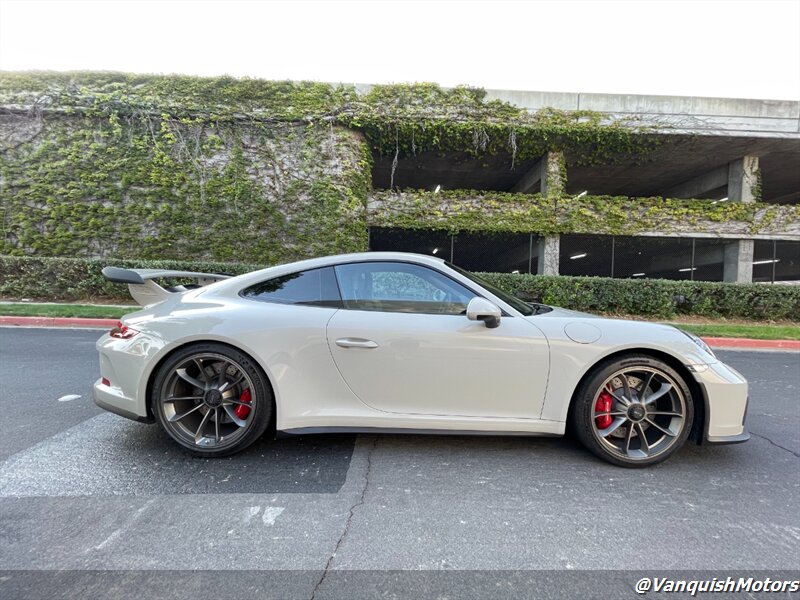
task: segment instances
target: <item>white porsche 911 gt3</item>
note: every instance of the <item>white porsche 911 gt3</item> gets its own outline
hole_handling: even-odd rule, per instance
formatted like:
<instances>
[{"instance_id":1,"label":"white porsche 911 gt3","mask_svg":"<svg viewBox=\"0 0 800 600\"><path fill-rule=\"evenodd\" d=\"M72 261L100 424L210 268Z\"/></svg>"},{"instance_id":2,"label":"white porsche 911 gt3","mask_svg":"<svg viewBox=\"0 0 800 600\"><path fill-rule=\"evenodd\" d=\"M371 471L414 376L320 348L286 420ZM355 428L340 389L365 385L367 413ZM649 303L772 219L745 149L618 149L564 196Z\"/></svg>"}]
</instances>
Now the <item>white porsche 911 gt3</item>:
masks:
<instances>
[{"instance_id":1,"label":"white porsche 911 gt3","mask_svg":"<svg viewBox=\"0 0 800 600\"><path fill-rule=\"evenodd\" d=\"M747 381L738 373L718 360L702 340L671 326L604 318L522 301L436 257L401 253L365 253L325 257L273 267L235 277L211 274L107 267L102 271L108 280L129 284L132 295L145 309L128 315L98 342L101 377L94 386L95 403L109 411L143 422L158 422L179 445L201 456L224 456L244 449L269 430L288 433L392 431L402 432L562 435L568 424L588 450L618 466L645 466L664 460L691 437L699 443L737 443L749 439L744 423L748 399ZM194 279L198 284L164 288L154 282L165 278Z\"/></svg>"}]
</instances>

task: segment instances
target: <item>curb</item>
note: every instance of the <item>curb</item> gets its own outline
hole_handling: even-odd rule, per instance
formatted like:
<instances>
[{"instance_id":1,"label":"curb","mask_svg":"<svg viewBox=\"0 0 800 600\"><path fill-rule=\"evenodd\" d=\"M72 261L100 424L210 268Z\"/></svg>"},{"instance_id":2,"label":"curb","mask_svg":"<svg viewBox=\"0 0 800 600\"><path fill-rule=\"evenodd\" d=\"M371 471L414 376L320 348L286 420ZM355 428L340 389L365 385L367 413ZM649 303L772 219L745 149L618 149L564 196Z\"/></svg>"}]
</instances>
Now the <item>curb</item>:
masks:
<instances>
[{"instance_id":1,"label":"curb","mask_svg":"<svg viewBox=\"0 0 800 600\"><path fill-rule=\"evenodd\" d=\"M90 328L103 329L115 326L119 319L72 318L9 316L0 316L0 326L49 327L72 328ZM800 351L800 340L763 340L744 338L710 337L701 337L711 348L724 349L740 349Z\"/></svg>"},{"instance_id":2,"label":"curb","mask_svg":"<svg viewBox=\"0 0 800 600\"><path fill-rule=\"evenodd\" d=\"M800 351L800 340L763 340L744 338L703 337L702 339L712 348L725 349L758 349L781 350Z\"/></svg>"},{"instance_id":3,"label":"curb","mask_svg":"<svg viewBox=\"0 0 800 600\"><path fill-rule=\"evenodd\" d=\"M11 326L40 327L83 328L97 328L104 329L114 327L120 319L75 318L63 317L38 317L16 316L0 316L0 325Z\"/></svg>"}]
</instances>

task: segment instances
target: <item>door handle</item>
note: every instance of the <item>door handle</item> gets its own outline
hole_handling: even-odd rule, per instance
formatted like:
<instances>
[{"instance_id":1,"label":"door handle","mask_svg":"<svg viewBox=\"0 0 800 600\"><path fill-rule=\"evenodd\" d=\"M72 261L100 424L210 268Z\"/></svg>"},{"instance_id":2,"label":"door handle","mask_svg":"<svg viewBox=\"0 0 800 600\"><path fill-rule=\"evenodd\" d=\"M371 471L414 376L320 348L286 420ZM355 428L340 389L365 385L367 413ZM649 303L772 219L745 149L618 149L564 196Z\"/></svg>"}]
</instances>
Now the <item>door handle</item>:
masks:
<instances>
[{"instance_id":1,"label":"door handle","mask_svg":"<svg viewBox=\"0 0 800 600\"><path fill-rule=\"evenodd\" d=\"M345 348L360 348L373 349L378 347L378 344L374 341L361 338L341 338L336 340L336 345Z\"/></svg>"}]
</instances>

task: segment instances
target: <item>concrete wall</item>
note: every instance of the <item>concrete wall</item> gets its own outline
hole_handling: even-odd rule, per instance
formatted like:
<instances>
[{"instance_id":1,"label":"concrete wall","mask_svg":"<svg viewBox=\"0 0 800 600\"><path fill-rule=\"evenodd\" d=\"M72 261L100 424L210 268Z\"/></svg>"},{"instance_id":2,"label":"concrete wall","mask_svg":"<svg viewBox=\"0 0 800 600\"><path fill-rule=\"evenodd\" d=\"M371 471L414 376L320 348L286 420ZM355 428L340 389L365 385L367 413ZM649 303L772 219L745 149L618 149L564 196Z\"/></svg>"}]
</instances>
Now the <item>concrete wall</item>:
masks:
<instances>
[{"instance_id":1,"label":"concrete wall","mask_svg":"<svg viewBox=\"0 0 800 600\"><path fill-rule=\"evenodd\" d=\"M734 134L752 137L775 137L800 139L800 101L758 100L696 97L568 93L487 90L487 99L499 99L533 111L548 107L564 110L589 110L607 113L613 119L637 117L643 125L659 125L674 128L674 132L714 135Z\"/></svg>"}]
</instances>

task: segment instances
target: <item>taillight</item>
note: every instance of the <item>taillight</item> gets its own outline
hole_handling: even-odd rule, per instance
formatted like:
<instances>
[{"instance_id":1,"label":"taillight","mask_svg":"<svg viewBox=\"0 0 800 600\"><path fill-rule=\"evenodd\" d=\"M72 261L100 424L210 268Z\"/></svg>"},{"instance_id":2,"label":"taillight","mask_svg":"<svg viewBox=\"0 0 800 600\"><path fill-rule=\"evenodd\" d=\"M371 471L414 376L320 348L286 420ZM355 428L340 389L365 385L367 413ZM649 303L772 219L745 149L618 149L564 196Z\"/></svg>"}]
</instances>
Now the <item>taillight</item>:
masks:
<instances>
[{"instance_id":1,"label":"taillight","mask_svg":"<svg viewBox=\"0 0 800 600\"><path fill-rule=\"evenodd\" d=\"M110 386L111 385L109 380L107 378L103 377L102 379L101 377L101 384L106 386Z\"/></svg>"},{"instance_id":2,"label":"taillight","mask_svg":"<svg viewBox=\"0 0 800 600\"><path fill-rule=\"evenodd\" d=\"M109 334L111 337L119 339L129 339L133 337L139 333L138 331L125 325L120 321L110 330Z\"/></svg>"}]
</instances>

